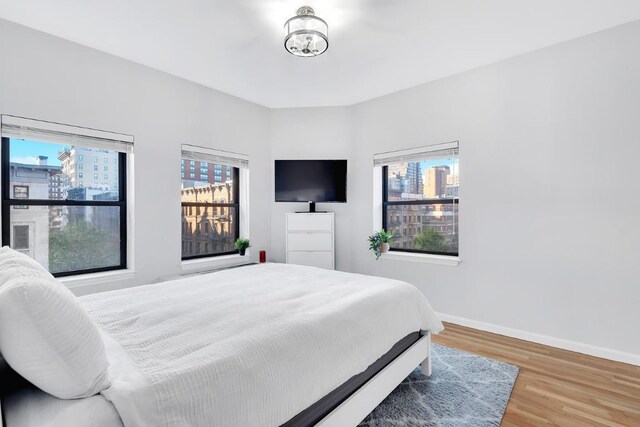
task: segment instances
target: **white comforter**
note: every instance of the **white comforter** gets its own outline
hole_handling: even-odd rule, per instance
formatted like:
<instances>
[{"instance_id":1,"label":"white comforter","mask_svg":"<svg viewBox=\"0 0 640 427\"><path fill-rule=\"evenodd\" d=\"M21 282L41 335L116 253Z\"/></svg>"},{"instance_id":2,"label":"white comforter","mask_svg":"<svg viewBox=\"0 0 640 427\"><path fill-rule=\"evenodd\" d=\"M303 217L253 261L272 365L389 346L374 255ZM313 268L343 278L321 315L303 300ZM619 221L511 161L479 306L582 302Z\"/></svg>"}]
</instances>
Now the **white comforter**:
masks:
<instances>
[{"instance_id":1,"label":"white comforter","mask_svg":"<svg viewBox=\"0 0 640 427\"><path fill-rule=\"evenodd\" d=\"M421 329L437 333L443 328L424 296L412 285L395 280L282 264L262 264L158 284L81 297L81 302L105 333L113 383L102 394L114 404L126 426L279 426L356 374L363 371L407 334Z\"/></svg>"}]
</instances>

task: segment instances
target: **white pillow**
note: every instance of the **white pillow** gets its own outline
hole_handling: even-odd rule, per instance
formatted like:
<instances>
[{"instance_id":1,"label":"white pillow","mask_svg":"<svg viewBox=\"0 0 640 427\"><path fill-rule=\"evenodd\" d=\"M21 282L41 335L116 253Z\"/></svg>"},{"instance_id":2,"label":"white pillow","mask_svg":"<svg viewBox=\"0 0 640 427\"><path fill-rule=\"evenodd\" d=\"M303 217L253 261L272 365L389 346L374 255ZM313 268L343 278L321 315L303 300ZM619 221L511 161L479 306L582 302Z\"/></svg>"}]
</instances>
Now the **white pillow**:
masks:
<instances>
[{"instance_id":1,"label":"white pillow","mask_svg":"<svg viewBox=\"0 0 640 427\"><path fill-rule=\"evenodd\" d=\"M9 246L4 246L0 248L0 258L1 260L3 256L4 257L14 252Z\"/></svg>"},{"instance_id":2,"label":"white pillow","mask_svg":"<svg viewBox=\"0 0 640 427\"><path fill-rule=\"evenodd\" d=\"M9 280L16 277L25 276L35 276L40 277L53 278L50 273L43 268L37 261L28 256L11 249L8 247L2 247L0 250L0 287Z\"/></svg>"},{"instance_id":3,"label":"white pillow","mask_svg":"<svg viewBox=\"0 0 640 427\"><path fill-rule=\"evenodd\" d=\"M22 376L44 391L58 398L67 399L92 396L108 387L108 364L102 339L98 328L70 291L42 268L38 270L34 265L26 266L22 263L20 273L0 284L0 352L11 367ZM4 254L0 254L0 264Z\"/></svg>"}]
</instances>

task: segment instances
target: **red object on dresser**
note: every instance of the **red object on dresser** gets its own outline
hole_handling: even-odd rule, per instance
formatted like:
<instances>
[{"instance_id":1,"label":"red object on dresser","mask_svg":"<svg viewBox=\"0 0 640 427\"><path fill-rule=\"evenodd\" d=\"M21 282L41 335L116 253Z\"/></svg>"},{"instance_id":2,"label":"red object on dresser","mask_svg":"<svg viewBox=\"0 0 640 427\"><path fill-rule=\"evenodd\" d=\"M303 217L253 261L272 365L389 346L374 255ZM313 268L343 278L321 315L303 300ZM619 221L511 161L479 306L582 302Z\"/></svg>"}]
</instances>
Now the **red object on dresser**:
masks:
<instances>
[{"instance_id":1,"label":"red object on dresser","mask_svg":"<svg viewBox=\"0 0 640 427\"><path fill-rule=\"evenodd\" d=\"M265 263L266 261L266 252L265 250L261 250L259 253L259 262L261 263Z\"/></svg>"}]
</instances>

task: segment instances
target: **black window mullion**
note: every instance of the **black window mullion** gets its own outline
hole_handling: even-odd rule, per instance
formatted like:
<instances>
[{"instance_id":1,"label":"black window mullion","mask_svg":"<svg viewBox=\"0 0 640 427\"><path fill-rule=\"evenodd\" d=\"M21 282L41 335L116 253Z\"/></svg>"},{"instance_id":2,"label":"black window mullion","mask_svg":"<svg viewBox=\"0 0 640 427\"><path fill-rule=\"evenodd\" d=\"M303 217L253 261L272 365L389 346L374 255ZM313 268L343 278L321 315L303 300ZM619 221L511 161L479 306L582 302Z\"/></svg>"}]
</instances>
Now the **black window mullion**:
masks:
<instances>
[{"instance_id":1,"label":"black window mullion","mask_svg":"<svg viewBox=\"0 0 640 427\"><path fill-rule=\"evenodd\" d=\"M382 225L382 230L388 231L387 226L388 228L387 219L387 211L388 189L388 166L384 165L383 168L382 178L383 180L382 186L383 190L383 195L382 218L383 218Z\"/></svg>"},{"instance_id":2,"label":"black window mullion","mask_svg":"<svg viewBox=\"0 0 640 427\"><path fill-rule=\"evenodd\" d=\"M422 205L443 204L447 203L458 204L460 199L456 198L438 198L440 199L433 198L435 199L413 200L386 201L384 201L384 205L392 205L390 206L398 205L402 206L403 205Z\"/></svg>"},{"instance_id":3,"label":"black window mullion","mask_svg":"<svg viewBox=\"0 0 640 427\"><path fill-rule=\"evenodd\" d=\"M9 142L9 138L2 136L1 141L0 153L1 159L2 199L2 246L10 246L10 220L9 216L10 212L10 208L8 202L10 198L10 163Z\"/></svg>"},{"instance_id":4,"label":"black window mullion","mask_svg":"<svg viewBox=\"0 0 640 427\"><path fill-rule=\"evenodd\" d=\"M233 169L233 195L235 207L234 208L235 230L234 243L240 236L240 217L239 219L240 211L240 194L239 189L240 187L239 168L235 167Z\"/></svg>"},{"instance_id":5,"label":"black window mullion","mask_svg":"<svg viewBox=\"0 0 640 427\"><path fill-rule=\"evenodd\" d=\"M239 203L225 203L205 202L181 202L182 206L185 207L237 207Z\"/></svg>"},{"instance_id":6,"label":"black window mullion","mask_svg":"<svg viewBox=\"0 0 640 427\"><path fill-rule=\"evenodd\" d=\"M42 206L83 206L112 207L125 207L127 202L119 201L102 201L80 200L67 200L33 199L11 199L2 201L9 205L19 205Z\"/></svg>"},{"instance_id":7,"label":"black window mullion","mask_svg":"<svg viewBox=\"0 0 640 427\"><path fill-rule=\"evenodd\" d=\"M120 267L124 270L127 266L127 210L126 206L127 200L127 191L126 187L127 171L127 160L126 153L120 152L118 156L118 173L119 177L118 184L119 202L123 204L120 208L119 212L120 214Z\"/></svg>"}]
</instances>

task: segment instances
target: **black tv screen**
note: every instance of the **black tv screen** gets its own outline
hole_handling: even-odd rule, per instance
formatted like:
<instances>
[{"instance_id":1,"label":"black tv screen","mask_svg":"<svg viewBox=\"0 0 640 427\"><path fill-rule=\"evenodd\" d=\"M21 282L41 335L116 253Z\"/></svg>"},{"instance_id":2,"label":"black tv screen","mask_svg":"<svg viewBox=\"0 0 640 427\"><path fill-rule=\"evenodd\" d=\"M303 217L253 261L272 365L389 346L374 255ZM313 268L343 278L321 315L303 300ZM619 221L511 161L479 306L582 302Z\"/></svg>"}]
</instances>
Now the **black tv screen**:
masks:
<instances>
[{"instance_id":1,"label":"black tv screen","mask_svg":"<svg viewBox=\"0 0 640 427\"><path fill-rule=\"evenodd\" d=\"M346 202L346 192L347 160L275 160L275 202Z\"/></svg>"}]
</instances>

